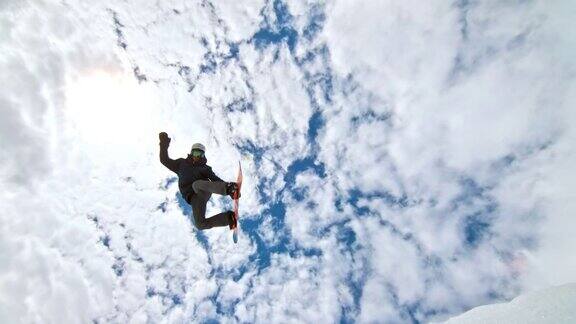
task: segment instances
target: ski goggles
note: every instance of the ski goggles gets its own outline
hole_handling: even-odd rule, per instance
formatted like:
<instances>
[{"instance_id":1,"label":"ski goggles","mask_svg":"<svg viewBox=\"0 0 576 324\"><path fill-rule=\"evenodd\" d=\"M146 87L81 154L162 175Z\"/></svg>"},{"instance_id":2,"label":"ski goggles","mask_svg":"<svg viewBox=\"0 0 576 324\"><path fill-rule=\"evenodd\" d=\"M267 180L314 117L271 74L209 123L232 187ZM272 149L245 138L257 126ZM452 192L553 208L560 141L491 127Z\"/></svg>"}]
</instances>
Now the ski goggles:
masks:
<instances>
[{"instance_id":1,"label":"ski goggles","mask_svg":"<svg viewBox=\"0 0 576 324\"><path fill-rule=\"evenodd\" d=\"M204 156L204 152L200 150L196 150L196 149L191 151L191 155L194 157L202 157Z\"/></svg>"}]
</instances>

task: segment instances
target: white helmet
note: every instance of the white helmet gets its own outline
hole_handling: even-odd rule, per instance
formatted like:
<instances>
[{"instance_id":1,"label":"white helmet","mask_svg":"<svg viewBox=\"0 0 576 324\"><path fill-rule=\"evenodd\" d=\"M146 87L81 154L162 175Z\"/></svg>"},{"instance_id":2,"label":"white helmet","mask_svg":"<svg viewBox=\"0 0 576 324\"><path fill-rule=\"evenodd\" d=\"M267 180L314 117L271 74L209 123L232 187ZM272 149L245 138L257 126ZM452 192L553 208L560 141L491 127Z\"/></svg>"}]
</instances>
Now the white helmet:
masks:
<instances>
[{"instance_id":1,"label":"white helmet","mask_svg":"<svg viewBox=\"0 0 576 324\"><path fill-rule=\"evenodd\" d=\"M206 151L204 145L200 143L196 143L192 145L191 151L197 149L195 150L200 150L204 152Z\"/></svg>"}]
</instances>

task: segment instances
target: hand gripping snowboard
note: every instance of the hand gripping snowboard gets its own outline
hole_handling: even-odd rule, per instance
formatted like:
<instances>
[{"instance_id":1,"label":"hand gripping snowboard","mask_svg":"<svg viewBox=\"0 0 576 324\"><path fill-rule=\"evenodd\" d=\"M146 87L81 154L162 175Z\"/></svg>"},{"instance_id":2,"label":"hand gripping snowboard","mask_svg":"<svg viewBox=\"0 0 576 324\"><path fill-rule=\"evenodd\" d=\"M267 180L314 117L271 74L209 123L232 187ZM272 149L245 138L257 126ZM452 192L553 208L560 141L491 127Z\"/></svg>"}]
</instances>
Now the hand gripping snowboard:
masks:
<instances>
[{"instance_id":1,"label":"hand gripping snowboard","mask_svg":"<svg viewBox=\"0 0 576 324\"><path fill-rule=\"evenodd\" d=\"M239 210L239 199L242 183L243 178L241 165L239 161L239 168L237 177L237 181L238 189L234 195L233 199L234 203L234 216L236 220L236 226L232 229L233 231L233 239L234 243L238 243L238 232Z\"/></svg>"}]
</instances>

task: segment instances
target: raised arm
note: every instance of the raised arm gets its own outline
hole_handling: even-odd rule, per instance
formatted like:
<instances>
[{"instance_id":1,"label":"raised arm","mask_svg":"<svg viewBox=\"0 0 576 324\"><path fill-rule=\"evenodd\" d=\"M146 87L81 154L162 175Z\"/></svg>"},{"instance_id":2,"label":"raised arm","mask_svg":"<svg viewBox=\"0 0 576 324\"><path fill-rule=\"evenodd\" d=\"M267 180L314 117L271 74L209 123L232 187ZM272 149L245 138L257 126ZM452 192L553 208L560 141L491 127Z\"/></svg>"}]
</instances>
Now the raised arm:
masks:
<instances>
[{"instance_id":1,"label":"raised arm","mask_svg":"<svg viewBox=\"0 0 576 324\"><path fill-rule=\"evenodd\" d=\"M177 173L178 171L178 164L176 160L171 160L168 154L168 148L171 140L165 132L161 132L159 135L160 141L160 162L165 166L172 171Z\"/></svg>"}]
</instances>

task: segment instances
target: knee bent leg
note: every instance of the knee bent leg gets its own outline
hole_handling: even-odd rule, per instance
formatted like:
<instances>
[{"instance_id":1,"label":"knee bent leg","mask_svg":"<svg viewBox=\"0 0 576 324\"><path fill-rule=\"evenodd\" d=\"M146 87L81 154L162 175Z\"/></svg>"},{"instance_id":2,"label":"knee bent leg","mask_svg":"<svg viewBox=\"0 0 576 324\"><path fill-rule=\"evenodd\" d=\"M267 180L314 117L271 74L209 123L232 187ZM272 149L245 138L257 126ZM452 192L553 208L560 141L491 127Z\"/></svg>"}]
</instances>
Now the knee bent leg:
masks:
<instances>
[{"instance_id":1,"label":"knee bent leg","mask_svg":"<svg viewBox=\"0 0 576 324\"><path fill-rule=\"evenodd\" d=\"M203 230L211 228L207 221L203 221L205 222L196 222L194 223L196 228L199 230Z\"/></svg>"},{"instance_id":2,"label":"knee bent leg","mask_svg":"<svg viewBox=\"0 0 576 324\"><path fill-rule=\"evenodd\" d=\"M197 193L202 190L201 185L202 187L202 182L205 180L197 180L193 182L192 187L194 191L195 192Z\"/></svg>"}]
</instances>

